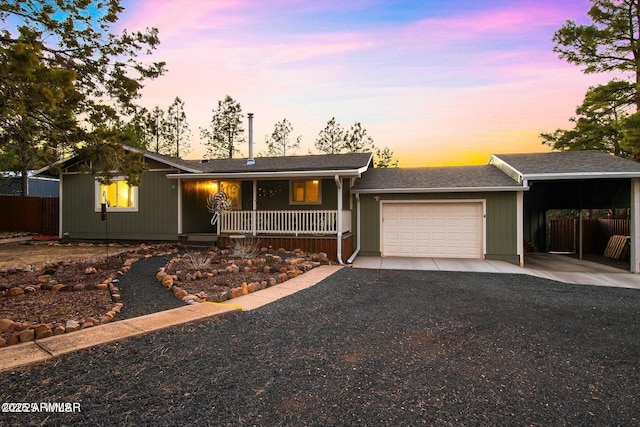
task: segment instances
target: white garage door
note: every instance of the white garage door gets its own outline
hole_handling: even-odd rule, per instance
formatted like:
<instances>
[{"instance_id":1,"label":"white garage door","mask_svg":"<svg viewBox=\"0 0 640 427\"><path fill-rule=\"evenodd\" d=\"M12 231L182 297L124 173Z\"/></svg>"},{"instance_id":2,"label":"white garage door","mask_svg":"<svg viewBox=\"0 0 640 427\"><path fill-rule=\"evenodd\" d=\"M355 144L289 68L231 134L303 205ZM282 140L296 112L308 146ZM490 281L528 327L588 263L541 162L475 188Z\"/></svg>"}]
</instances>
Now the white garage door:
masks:
<instances>
[{"instance_id":1,"label":"white garage door","mask_svg":"<svg viewBox=\"0 0 640 427\"><path fill-rule=\"evenodd\" d=\"M482 258L483 252L483 204L480 202L408 203L383 203L382 239L382 256L388 256L457 258Z\"/></svg>"}]
</instances>

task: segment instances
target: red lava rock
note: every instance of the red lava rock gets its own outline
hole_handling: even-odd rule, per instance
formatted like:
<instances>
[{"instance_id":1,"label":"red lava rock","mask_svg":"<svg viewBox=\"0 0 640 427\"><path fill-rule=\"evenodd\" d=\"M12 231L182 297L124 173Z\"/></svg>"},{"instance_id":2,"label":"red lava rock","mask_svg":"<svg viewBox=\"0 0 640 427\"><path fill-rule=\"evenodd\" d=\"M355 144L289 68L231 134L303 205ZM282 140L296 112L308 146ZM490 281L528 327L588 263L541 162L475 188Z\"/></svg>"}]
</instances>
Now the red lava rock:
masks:
<instances>
[{"instance_id":1,"label":"red lava rock","mask_svg":"<svg viewBox=\"0 0 640 427\"><path fill-rule=\"evenodd\" d=\"M49 290L52 292L56 292L61 290L66 286L63 284L56 284Z\"/></svg>"},{"instance_id":2,"label":"red lava rock","mask_svg":"<svg viewBox=\"0 0 640 427\"><path fill-rule=\"evenodd\" d=\"M22 342L26 342L33 341L35 337L35 331L32 329L25 329L19 333L19 340L22 344Z\"/></svg>"},{"instance_id":3,"label":"red lava rock","mask_svg":"<svg viewBox=\"0 0 640 427\"><path fill-rule=\"evenodd\" d=\"M178 299L181 299L187 296L188 294L188 292L182 289L179 290L179 291L174 294Z\"/></svg>"},{"instance_id":4,"label":"red lava rock","mask_svg":"<svg viewBox=\"0 0 640 427\"><path fill-rule=\"evenodd\" d=\"M99 283L101 284L97 284L96 287L97 290L107 290L108 286L106 283Z\"/></svg>"},{"instance_id":5,"label":"red lava rock","mask_svg":"<svg viewBox=\"0 0 640 427\"><path fill-rule=\"evenodd\" d=\"M80 325L80 329L84 329L86 328L93 327L95 323L93 322L85 321Z\"/></svg>"},{"instance_id":6,"label":"red lava rock","mask_svg":"<svg viewBox=\"0 0 640 427\"><path fill-rule=\"evenodd\" d=\"M14 321L10 319L0 319L0 331L11 331L15 330L16 325Z\"/></svg>"},{"instance_id":7,"label":"red lava rock","mask_svg":"<svg viewBox=\"0 0 640 427\"><path fill-rule=\"evenodd\" d=\"M13 333L6 341L7 345L14 345L20 342L20 337L19 333Z\"/></svg>"},{"instance_id":8,"label":"red lava rock","mask_svg":"<svg viewBox=\"0 0 640 427\"><path fill-rule=\"evenodd\" d=\"M14 326L14 329L17 331L22 331L28 329L31 325L32 324L21 322L16 322Z\"/></svg>"},{"instance_id":9,"label":"red lava rock","mask_svg":"<svg viewBox=\"0 0 640 427\"><path fill-rule=\"evenodd\" d=\"M51 280L51 275L42 275L37 278L37 282L42 284L47 283Z\"/></svg>"},{"instance_id":10,"label":"red lava rock","mask_svg":"<svg viewBox=\"0 0 640 427\"><path fill-rule=\"evenodd\" d=\"M23 289L19 287L12 287L7 291L5 295L10 297L15 296L23 295L25 293Z\"/></svg>"},{"instance_id":11,"label":"red lava rock","mask_svg":"<svg viewBox=\"0 0 640 427\"><path fill-rule=\"evenodd\" d=\"M38 339L45 338L53 335L53 332L49 324L41 324L33 327L33 329L35 333L35 338Z\"/></svg>"},{"instance_id":12,"label":"red lava rock","mask_svg":"<svg viewBox=\"0 0 640 427\"><path fill-rule=\"evenodd\" d=\"M65 328L61 325L56 325L53 330L53 335L60 335L65 333Z\"/></svg>"},{"instance_id":13,"label":"red lava rock","mask_svg":"<svg viewBox=\"0 0 640 427\"><path fill-rule=\"evenodd\" d=\"M3 338L0 338L0 347L5 347L7 345L7 341Z\"/></svg>"},{"instance_id":14,"label":"red lava rock","mask_svg":"<svg viewBox=\"0 0 640 427\"><path fill-rule=\"evenodd\" d=\"M164 275L166 276L162 279L162 285L167 288L171 288L173 285L174 280L172 276L168 275Z\"/></svg>"}]
</instances>

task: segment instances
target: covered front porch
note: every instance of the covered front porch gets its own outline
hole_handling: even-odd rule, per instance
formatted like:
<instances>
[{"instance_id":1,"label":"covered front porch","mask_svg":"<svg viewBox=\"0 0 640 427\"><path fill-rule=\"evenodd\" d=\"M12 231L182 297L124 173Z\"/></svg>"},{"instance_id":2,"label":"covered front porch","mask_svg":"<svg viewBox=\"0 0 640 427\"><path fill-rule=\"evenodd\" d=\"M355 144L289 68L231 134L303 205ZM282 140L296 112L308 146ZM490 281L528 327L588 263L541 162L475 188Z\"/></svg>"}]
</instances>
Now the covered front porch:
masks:
<instances>
[{"instance_id":1,"label":"covered front porch","mask_svg":"<svg viewBox=\"0 0 640 427\"><path fill-rule=\"evenodd\" d=\"M350 180L339 177L294 177L290 179L237 180L229 179L179 179L179 231L180 241L187 244L231 246L239 239L251 239L262 247L277 249L300 249L312 252L326 252L332 260L340 261L341 256L350 256L352 251L352 215L348 193L342 189L350 186Z\"/></svg>"}]
</instances>

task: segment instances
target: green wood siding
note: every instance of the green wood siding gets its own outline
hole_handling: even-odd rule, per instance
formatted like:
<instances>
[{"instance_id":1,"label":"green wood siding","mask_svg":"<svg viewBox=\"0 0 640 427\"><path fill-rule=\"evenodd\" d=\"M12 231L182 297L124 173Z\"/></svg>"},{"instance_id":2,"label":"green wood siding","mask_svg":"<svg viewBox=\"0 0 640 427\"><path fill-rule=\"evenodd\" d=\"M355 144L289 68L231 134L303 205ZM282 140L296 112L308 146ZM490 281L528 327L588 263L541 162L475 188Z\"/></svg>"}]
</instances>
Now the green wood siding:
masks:
<instances>
[{"instance_id":1,"label":"green wood siding","mask_svg":"<svg viewBox=\"0 0 640 427\"><path fill-rule=\"evenodd\" d=\"M482 193L436 193L414 194L385 194L380 196L380 200L452 200L469 199L486 201L486 259L500 259L515 263L519 262L517 251L517 197L515 192L484 192ZM360 195L361 205L361 255L380 255L381 251L380 244L380 203L374 199L374 195ZM356 220L354 208L353 224L355 229Z\"/></svg>"},{"instance_id":2,"label":"green wood siding","mask_svg":"<svg viewBox=\"0 0 640 427\"><path fill-rule=\"evenodd\" d=\"M107 218L108 238L116 240L177 240L178 236L177 231L177 181L166 179L166 172L157 172L150 171L143 173L138 191L138 212L109 212ZM62 232L72 239L106 239L107 230L99 212L95 212L95 181L93 176L88 174L72 174L62 176L62 198L63 202L62 223Z\"/></svg>"}]
</instances>

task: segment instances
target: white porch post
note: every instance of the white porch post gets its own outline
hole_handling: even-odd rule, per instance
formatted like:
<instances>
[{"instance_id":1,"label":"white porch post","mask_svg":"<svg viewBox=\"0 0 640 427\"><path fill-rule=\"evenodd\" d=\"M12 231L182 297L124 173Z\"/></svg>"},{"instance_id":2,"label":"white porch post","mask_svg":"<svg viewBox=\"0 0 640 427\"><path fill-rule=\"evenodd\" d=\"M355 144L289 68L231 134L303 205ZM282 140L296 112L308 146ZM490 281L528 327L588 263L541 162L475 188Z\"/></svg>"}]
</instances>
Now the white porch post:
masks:
<instances>
[{"instance_id":1,"label":"white porch post","mask_svg":"<svg viewBox=\"0 0 640 427\"><path fill-rule=\"evenodd\" d=\"M519 191L516 193L517 197L517 203L516 207L517 213L516 212L517 218L517 254L519 258L519 263L520 267L524 267L524 207L523 209L524 191Z\"/></svg>"},{"instance_id":2,"label":"white porch post","mask_svg":"<svg viewBox=\"0 0 640 427\"><path fill-rule=\"evenodd\" d=\"M61 171L59 174L59 181L58 185L59 189L59 199L58 203L59 207L59 238L63 238L64 237L63 230L63 218L64 214L63 205L63 174Z\"/></svg>"},{"instance_id":3,"label":"white porch post","mask_svg":"<svg viewBox=\"0 0 640 427\"><path fill-rule=\"evenodd\" d=\"M338 212L336 220L337 236L337 259L339 264L343 264L341 253L342 249L342 231L343 227L342 220L343 198L342 190L343 186L340 176L336 175L335 180L337 187L337 210Z\"/></svg>"},{"instance_id":4,"label":"white porch post","mask_svg":"<svg viewBox=\"0 0 640 427\"><path fill-rule=\"evenodd\" d=\"M252 227L252 235L255 236L257 235L257 180L253 180L252 199L252 215L251 219L252 223L251 229Z\"/></svg>"},{"instance_id":5,"label":"white porch post","mask_svg":"<svg viewBox=\"0 0 640 427\"><path fill-rule=\"evenodd\" d=\"M630 201L631 199L630 226L630 271L633 273L640 273L640 255L638 250L638 246L640 243L640 178L631 178L631 194Z\"/></svg>"},{"instance_id":6,"label":"white porch post","mask_svg":"<svg viewBox=\"0 0 640 427\"><path fill-rule=\"evenodd\" d=\"M181 182L182 182L181 178L178 178L177 183L177 195L178 199L177 204L177 208L178 210L177 215L178 225L177 223L178 233L179 235L183 233L182 214L182 189Z\"/></svg>"}]
</instances>

